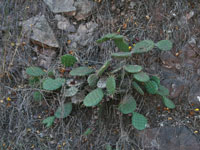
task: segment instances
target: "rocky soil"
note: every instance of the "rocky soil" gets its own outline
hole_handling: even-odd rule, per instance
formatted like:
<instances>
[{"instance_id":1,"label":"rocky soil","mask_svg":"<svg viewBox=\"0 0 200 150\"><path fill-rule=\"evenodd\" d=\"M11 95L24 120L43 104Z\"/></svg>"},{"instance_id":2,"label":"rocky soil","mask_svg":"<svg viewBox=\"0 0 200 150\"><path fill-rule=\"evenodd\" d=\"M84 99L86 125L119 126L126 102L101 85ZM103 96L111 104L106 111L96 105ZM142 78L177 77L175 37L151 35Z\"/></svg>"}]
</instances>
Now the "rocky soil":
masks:
<instances>
[{"instance_id":1,"label":"rocky soil","mask_svg":"<svg viewBox=\"0 0 200 150\"><path fill-rule=\"evenodd\" d=\"M0 93L0 149L17 150L27 149L42 150L51 149L90 150L134 150L142 149L147 150L200 150L200 144L200 35L200 1L173 0L153 0L149 1L145 0L33 0L0 0L0 7ZM130 60L130 63L136 62L144 67L147 73L157 75L162 79L161 83L167 87L170 91L170 97L176 105L176 109L172 110L165 108L158 97L146 95L145 98L135 94L139 107L137 111L148 117L148 128L142 131L138 131L131 126L130 117L124 116L118 113L117 108L118 103L111 101L105 103L101 109L97 108L86 108L81 105L75 105L72 113L69 118L56 120L52 128L46 128L41 122L46 117L52 115L62 100L62 96L57 92L47 94L44 101L38 102L33 101L32 93L33 89L28 86L28 77L24 70L29 66L39 66L47 71L52 69L58 70L62 67L60 63L60 56L69 53L73 54L78 60L79 64L97 68L110 58L110 53L118 51L113 42L109 41L99 45L95 41L104 35L112 32L122 34L132 47L141 40L150 39L156 42L163 39L170 39L173 43L173 49L168 52L162 52L154 51L137 56ZM92 133L88 135L83 134L89 129Z\"/></svg>"}]
</instances>

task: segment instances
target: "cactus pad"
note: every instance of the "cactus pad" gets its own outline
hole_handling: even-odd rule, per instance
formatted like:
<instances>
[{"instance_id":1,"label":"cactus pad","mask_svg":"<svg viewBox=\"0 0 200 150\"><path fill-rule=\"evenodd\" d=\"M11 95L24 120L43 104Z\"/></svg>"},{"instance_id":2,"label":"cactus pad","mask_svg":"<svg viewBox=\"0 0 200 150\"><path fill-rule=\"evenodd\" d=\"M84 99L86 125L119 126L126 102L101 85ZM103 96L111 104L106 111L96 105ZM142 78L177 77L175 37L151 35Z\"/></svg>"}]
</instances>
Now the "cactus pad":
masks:
<instances>
[{"instance_id":1,"label":"cactus pad","mask_svg":"<svg viewBox=\"0 0 200 150\"><path fill-rule=\"evenodd\" d=\"M72 103L70 102L66 103L65 104L60 106L61 107L58 107L54 115L56 118L65 118L66 117L71 113L72 109Z\"/></svg>"},{"instance_id":2,"label":"cactus pad","mask_svg":"<svg viewBox=\"0 0 200 150\"><path fill-rule=\"evenodd\" d=\"M61 57L61 62L65 67L69 67L73 66L76 61L77 61L75 57L71 55L67 54L62 56Z\"/></svg>"},{"instance_id":3,"label":"cactus pad","mask_svg":"<svg viewBox=\"0 0 200 150\"><path fill-rule=\"evenodd\" d=\"M136 102L134 98L130 95L126 96L125 96L123 100L120 104L118 109L124 114L128 114L133 112L136 108Z\"/></svg>"},{"instance_id":4,"label":"cactus pad","mask_svg":"<svg viewBox=\"0 0 200 150\"><path fill-rule=\"evenodd\" d=\"M114 38L114 37L117 38L115 37L122 38L123 38L123 36L113 33L109 34L107 34L95 42L100 43L101 43Z\"/></svg>"},{"instance_id":5,"label":"cactus pad","mask_svg":"<svg viewBox=\"0 0 200 150\"><path fill-rule=\"evenodd\" d=\"M33 99L36 101L41 101L43 99L42 95L39 91L35 91L33 94Z\"/></svg>"},{"instance_id":6,"label":"cactus pad","mask_svg":"<svg viewBox=\"0 0 200 150\"><path fill-rule=\"evenodd\" d=\"M111 62L110 60L108 61L106 61L102 67L97 71L97 76L101 76L109 66Z\"/></svg>"},{"instance_id":7,"label":"cactus pad","mask_svg":"<svg viewBox=\"0 0 200 150\"><path fill-rule=\"evenodd\" d=\"M95 74L91 74L91 76L90 74L87 80L88 83L90 87L94 88L97 84L98 78L99 77Z\"/></svg>"},{"instance_id":8,"label":"cactus pad","mask_svg":"<svg viewBox=\"0 0 200 150\"><path fill-rule=\"evenodd\" d=\"M169 96L169 90L165 87L161 85L159 85L158 89L159 90L155 93L162 96Z\"/></svg>"},{"instance_id":9,"label":"cactus pad","mask_svg":"<svg viewBox=\"0 0 200 150\"><path fill-rule=\"evenodd\" d=\"M124 69L126 69L124 70L130 73L137 73L141 71L142 69L142 67L138 65L126 65Z\"/></svg>"},{"instance_id":10,"label":"cactus pad","mask_svg":"<svg viewBox=\"0 0 200 150\"><path fill-rule=\"evenodd\" d=\"M171 41L167 40L162 40L158 42L154 45L157 46L160 50L167 51L172 49L172 45L173 45Z\"/></svg>"},{"instance_id":11,"label":"cactus pad","mask_svg":"<svg viewBox=\"0 0 200 150\"><path fill-rule=\"evenodd\" d=\"M83 104L87 107L95 106L96 105L102 100L104 95L102 89L98 88L94 90L89 93L85 98L83 102Z\"/></svg>"},{"instance_id":12,"label":"cactus pad","mask_svg":"<svg viewBox=\"0 0 200 150\"><path fill-rule=\"evenodd\" d=\"M156 94L156 93L158 90L158 86L156 82L155 81L151 81L151 80L147 82L145 82L145 87L148 93L151 94Z\"/></svg>"},{"instance_id":13,"label":"cactus pad","mask_svg":"<svg viewBox=\"0 0 200 150\"><path fill-rule=\"evenodd\" d=\"M37 67L29 67L26 69L26 73L31 76L36 76L34 77L45 75L45 73L41 68Z\"/></svg>"},{"instance_id":14,"label":"cactus pad","mask_svg":"<svg viewBox=\"0 0 200 150\"><path fill-rule=\"evenodd\" d=\"M70 88L65 90L64 95L66 97L71 97L77 94L78 90L78 88L77 88L73 86L74 87L70 87Z\"/></svg>"},{"instance_id":15,"label":"cactus pad","mask_svg":"<svg viewBox=\"0 0 200 150\"><path fill-rule=\"evenodd\" d=\"M106 84L106 86L108 94L113 95L115 93L116 85L115 78L112 76L111 76L107 79Z\"/></svg>"},{"instance_id":16,"label":"cactus pad","mask_svg":"<svg viewBox=\"0 0 200 150\"><path fill-rule=\"evenodd\" d=\"M136 80L141 82L145 82L149 81L150 78L149 77L145 72L140 72L133 75L133 76Z\"/></svg>"},{"instance_id":17,"label":"cactus pad","mask_svg":"<svg viewBox=\"0 0 200 150\"><path fill-rule=\"evenodd\" d=\"M145 129L147 124L147 120L146 117L143 116L143 115L136 112L133 112L132 117L132 124L137 130L141 130Z\"/></svg>"},{"instance_id":18,"label":"cactus pad","mask_svg":"<svg viewBox=\"0 0 200 150\"><path fill-rule=\"evenodd\" d=\"M45 123L47 128L52 126L53 123L55 119L55 116L51 116L49 117L48 117L42 121L42 122L44 125Z\"/></svg>"},{"instance_id":19,"label":"cactus pad","mask_svg":"<svg viewBox=\"0 0 200 150\"><path fill-rule=\"evenodd\" d=\"M144 91L142 89L139 85L139 84L134 81L133 80L132 86L133 84L133 87L136 91L142 95L144 95Z\"/></svg>"},{"instance_id":20,"label":"cactus pad","mask_svg":"<svg viewBox=\"0 0 200 150\"><path fill-rule=\"evenodd\" d=\"M114 39L114 40L115 45L120 49L118 50L125 52L129 52L129 44L126 42L125 42L123 38L119 38L121 39Z\"/></svg>"},{"instance_id":21,"label":"cactus pad","mask_svg":"<svg viewBox=\"0 0 200 150\"><path fill-rule=\"evenodd\" d=\"M156 82L158 86L160 85L160 81L159 77L155 76L151 76L150 79L151 80Z\"/></svg>"},{"instance_id":22,"label":"cactus pad","mask_svg":"<svg viewBox=\"0 0 200 150\"><path fill-rule=\"evenodd\" d=\"M118 58L127 58L132 56L132 53L128 52L119 52L117 53L113 53L112 52L111 57Z\"/></svg>"},{"instance_id":23,"label":"cactus pad","mask_svg":"<svg viewBox=\"0 0 200 150\"><path fill-rule=\"evenodd\" d=\"M70 72L70 75L73 76L85 76L90 74L95 71L94 70L94 69L86 67L79 67L74 69L73 68Z\"/></svg>"},{"instance_id":24,"label":"cactus pad","mask_svg":"<svg viewBox=\"0 0 200 150\"><path fill-rule=\"evenodd\" d=\"M174 101L172 101L166 97L164 96L162 96L162 99L165 106L170 109L174 109L175 108L175 104L172 102Z\"/></svg>"},{"instance_id":25,"label":"cactus pad","mask_svg":"<svg viewBox=\"0 0 200 150\"><path fill-rule=\"evenodd\" d=\"M136 44L134 48L133 53L142 53L147 52L153 49L154 47L154 42L150 40L144 40Z\"/></svg>"},{"instance_id":26,"label":"cactus pad","mask_svg":"<svg viewBox=\"0 0 200 150\"><path fill-rule=\"evenodd\" d=\"M48 90L55 90L59 88L65 83L65 79L61 78L54 79L50 78L48 78L44 80L43 85L43 89Z\"/></svg>"}]
</instances>

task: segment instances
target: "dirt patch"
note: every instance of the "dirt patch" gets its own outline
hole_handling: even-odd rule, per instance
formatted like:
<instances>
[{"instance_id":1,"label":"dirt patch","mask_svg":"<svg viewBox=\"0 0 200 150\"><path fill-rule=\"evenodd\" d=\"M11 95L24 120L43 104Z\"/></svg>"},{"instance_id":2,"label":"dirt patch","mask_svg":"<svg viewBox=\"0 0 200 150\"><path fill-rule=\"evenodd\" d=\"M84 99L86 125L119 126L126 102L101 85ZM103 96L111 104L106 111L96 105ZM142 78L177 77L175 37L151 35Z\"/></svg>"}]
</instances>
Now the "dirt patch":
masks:
<instances>
[{"instance_id":1,"label":"dirt patch","mask_svg":"<svg viewBox=\"0 0 200 150\"><path fill-rule=\"evenodd\" d=\"M107 102L99 109L86 108L81 105L74 105L73 111L69 118L61 120L56 120L52 128L47 129L41 124L42 120L53 113L59 105L62 96L55 92L46 94L44 101L37 103L33 101L32 95L33 89L27 86L26 74L24 72L27 66L38 65L36 49L35 44L29 42L29 37L23 37L21 31L20 22L26 20L39 14L44 14L56 36L59 43L60 49L56 52L57 56L52 62L51 68L58 69L59 65L59 56L72 49L67 44L68 38L64 32L56 28L56 22L53 15L42 0L31 1L17 0L1 0L0 5L1 10L0 17L1 22L0 27L0 98L0 132L1 136L0 141L0 147L7 149L33 149L37 150L42 149L78 149L82 150L89 149L101 150L110 146L114 149L142 149L142 144L137 139L137 131L131 126L130 116L123 116L117 112L118 101L111 101ZM172 111L164 108L159 97L146 95L142 97L136 94L135 97L139 107L137 111L145 115L148 119L149 128L168 126L178 126L183 125L189 128L196 136L200 141L200 117L199 104L188 101L188 95L191 95L190 90L194 83L199 81L198 67L199 61L199 52L200 44L198 40L200 34L199 30L200 26L200 3L196 1L195 2L181 1L153 1L149 2L145 0L140 1L108 0L103 0L100 2L96 2L95 10L92 11L92 15L85 20L77 21L73 18L69 18L71 22L75 22L74 26L77 30L80 24L84 25L88 22L92 21L98 23L98 28L92 36L94 42L90 41L90 45L82 45L78 44L76 54L81 62L85 62L89 65L97 67L110 57L111 53L117 51L113 42L107 42L97 46L95 40L108 33L117 32L125 36L129 41L130 46L144 39L150 39L156 42L163 39L170 39L174 44L169 59L163 56L164 52L155 51L134 57L129 61L143 66L149 74L158 74L162 80L169 78L170 82L177 83L177 80L181 80L181 85L183 84L184 88L179 89L179 95L172 98L176 105L176 109ZM187 53L188 48L185 48L188 43L196 54ZM181 62L181 69L179 69L173 64ZM89 128L92 132L88 135L83 135ZM170 62L163 65L163 60ZM191 38L195 39L191 42ZM194 67L194 62L197 66Z\"/></svg>"}]
</instances>

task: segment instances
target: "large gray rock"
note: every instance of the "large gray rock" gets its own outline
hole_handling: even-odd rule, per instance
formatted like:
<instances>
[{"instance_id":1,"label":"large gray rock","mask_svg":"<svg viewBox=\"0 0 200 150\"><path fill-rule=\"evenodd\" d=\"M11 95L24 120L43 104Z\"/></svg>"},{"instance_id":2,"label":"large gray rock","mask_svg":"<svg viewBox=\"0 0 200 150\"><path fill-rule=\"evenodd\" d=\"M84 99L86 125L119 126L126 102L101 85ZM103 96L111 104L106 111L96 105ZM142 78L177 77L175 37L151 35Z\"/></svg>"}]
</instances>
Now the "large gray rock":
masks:
<instances>
[{"instance_id":1,"label":"large gray rock","mask_svg":"<svg viewBox=\"0 0 200 150\"><path fill-rule=\"evenodd\" d=\"M95 3L91 1L87 0L78 0L74 3L76 4L74 4L78 11L75 17L79 22L79 20L83 20L86 19L90 14L91 16L91 13L95 5Z\"/></svg>"},{"instance_id":2,"label":"large gray rock","mask_svg":"<svg viewBox=\"0 0 200 150\"><path fill-rule=\"evenodd\" d=\"M86 24L81 24L78 29L76 33L74 34L68 34L68 39L72 41L73 44L75 42L82 46L85 46L89 44L94 41L93 32L94 34L95 28L96 30L98 26L99 25L94 22L89 22Z\"/></svg>"},{"instance_id":3,"label":"large gray rock","mask_svg":"<svg viewBox=\"0 0 200 150\"><path fill-rule=\"evenodd\" d=\"M74 0L44 0L45 3L49 6L50 10L54 13L64 13L65 15L74 16L76 12L76 8L74 6Z\"/></svg>"},{"instance_id":4,"label":"large gray rock","mask_svg":"<svg viewBox=\"0 0 200 150\"><path fill-rule=\"evenodd\" d=\"M161 127L163 128L159 128L147 129L139 132L139 138L142 142L141 144L145 150L198 150L200 149L200 145L196 137L185 127Z\"/></svg>"},{"instance_id":5,"label":"large gray rock","mask_svg":"<svg viewBox=\"0 0 200 150\"><path fill-rule=\"evenodd\" d=\"M53 32L46 19L45 20L45 16L43 14L42 16L38 15L38 16L33 17L23 22L22 21L23 34L24 34L29 37L32 42L37 44L43 47L47 46L48 47L58 48L59 46L59 45L56 38L55 37Z\"/></svg>"},{"instance_id":6,"label":"large gray rock","mask_svg":"<svg viewBox=\"0 0 200 150\"><path fill-rule=\"evenodd\" d=\"M77 29L73 26L75 25L70 24L70 21L66 18L60 15L56 15L55 18L58 22L57 25L58 29L67 31L68 32L75 32L76 30Z\"/></svg>"}]
</instances>

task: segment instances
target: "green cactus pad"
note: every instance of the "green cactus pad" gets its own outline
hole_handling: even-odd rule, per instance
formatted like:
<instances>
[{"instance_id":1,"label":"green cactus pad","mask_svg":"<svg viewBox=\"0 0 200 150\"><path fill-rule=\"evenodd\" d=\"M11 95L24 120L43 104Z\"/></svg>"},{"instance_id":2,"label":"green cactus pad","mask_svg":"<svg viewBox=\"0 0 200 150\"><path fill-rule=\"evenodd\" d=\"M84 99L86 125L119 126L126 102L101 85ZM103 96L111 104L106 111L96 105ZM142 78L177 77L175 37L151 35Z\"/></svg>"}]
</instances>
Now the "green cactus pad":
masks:
<instances>
[{"instance_id":1,"label":"green cactus pad","mask_svg":"<svg viewBox=\"0 0 200 150\"><path fill-rule=\"evenodd\" d=\"M136 102L134 98L130 95L126 96L125 96L123 100L120 104L118 108L123 114L128 114L133 112L136 108Z\"/></svg>"},{"instance_id":2,"label":"green cactus pad","mask_svg":"<svg viewBox=\"0 0 200 150\"><path fill-rule=\"evenodd\" d=\"M124 38L122 37L124 36L120 35L114 33L110 33L112 34L107 34L101 38L96 41L97 43L101 43L114 38L116 39L117 38Z\"/></svg>"},{"instance_id":3,"label":"green cactus pad","mask_svg":"<svg viewBox=\"0 0 200 150\"><path fill-rule=\"evenodd\" d=\"M28 83L29 81L29 85L34 86L39 83L40 80L39 77L35 76L36 77L32 76L34 77L30 77Z\"/></svg>"},{"instance_id":4,"label":"green cactus pad","mask_svg":"<svg viewBox=\"0 0 200 150\"><path fill-rule=\"evenodd\" d=\"M71 55L67 54L62 56L61 57L61 62L65 67L69 67L73 66L76 61L77 61L75 57Z\"/></svg>"},{"instance_id":5,"label":"green cactus pad","mask_svg":"<svg viewBox=\"0 0 200 150\"><path fill-rule=\"evenodd\" d=\"M133 75L133 76L136 80L141 82L145 82L149 81L150 78L149 77L145 72L140 72Z\"/></svg>"},{"instance_id":6,"label":"green cactus pad","mask_svg":"<svg viewBox=\"0 0 200 150\"><path fill-rule=\"evenodd\" d=\"M126 69L124 70L130 73L137 73L141 71L142 69L142 67L138 65L126 65L124 69Z\"/></svg>"},{"instance_id":7,"label":"green cactus pad","mask_svg":"<svg viewBox=\"0 0 200 150\"><path fill-rule=\"evenodd\" d=\"M47 128L52 126L55 119L55 116L52 116L48 117L42 121L42 124L46 124L46 126Z\"/></svg>"},{"instance_id":8,"label":"green cactus pad","mask_svg":"<svg viewBox=\"0 0 200 150\"><path fill-rule=\"evenodd\" d=\"M167 51L172 49L172 45L173 45L171 41L167 40L162 40L158 42L154 45L157 46L160 50Z\"/></svg>"},{"instance_id":9,"label":"green cactus pad","mask_svg":"<svg viewBox=\"0 0 200 150\"><path fill-rule=\"evenodd\" d=\"M107 60L109 61L106 61L102 67L97 71L97 76L101 76L106 70L109 66L111 62L111 60Z\"/></svg>"},{"instance_id":10,"label":"green cactus pad","mask_svg":"<svg viewBox=\"0 0 200 150\"><path fill-rule=\"evenodd\" d=\"M96 105L102 100L104 95L102 89L98 88L94 90L89 93L85 98L83 102L83 104L87 107L95 106Z\"/></svg>"},{"instance_id":11,"label":"green cactus pad","mask_svg":"<svg viewBox=\"0 0 200 150\"><path fill-rule=\"evenodd\" d=\"M165 106L170 109L174 109L175 108L175 104L172 102L174 101L172 101L166 97L164 96L162 96L162 99Z\"/></svg>"},{"instance_id":12,"label":"green cactus pad","mask_svg":"<svg viewBox=\"0 0 200 150\"><path fill-rule=\"evenodd\" d=\"M146 117L143 116L143 115L136 112L133 112L132 117L132 124L137 130L141 130L145 129L147 124L147 120Z\"/></svg>"},{"instance_id":13,"label":"green cactus pad","mask_svg":"<svg viewBox=\"0 0 200 150\"><path fill-rule=\"evenodd\" d=\"M33 94L33 99L36 101L41 101L43 99L42 95L39 91L35 91Z\"/></svg>"},{"instance_id":14,"label":"green cactus pad","mask_svg":"<svg viewBox=\"0 0 200 150\"><path fill-rule=\"evenodd\" d=\"M90 87L94 88L97 84L98 78L99 77L95 74L91 74L91 76L90 74L87 80L88 83Z\"/></svg>"},{"instance_id":15,"label":"green cactus pad","mask_svg":"<svg viewBox=\"0 0 200 150\"><path fill-rule=\"evenodd\" d=\"M90 74L95 71L94 70L94 69L86 67L77 67L79 68L75 68L70 71L70 75L73 76L85 76Z\"/></svg>"},{"instance_id":16,"label":"green cactus pad","mask_svg":"<svg viewBox=\"0 0 200 150\"><path fill-rule=\"evenodd\" d=\"M45 75L45 73L41 68L37 67L29 67L26 69L26 73L31 76L36 76L34 77Z\"/></svg>"},{"instance_id":17,"label":"green cactus pad","mask_svg":"<svg viewBox=\"0 0 200 150\"><path fill-rule=\"evenodd\" d=\"M117 53L113 53L112 52L111 57L118 58L125 58L132 57L132 53L128 52L119 52Z\"/></svg>"},{"instance_id":18,"label":"green cactus pad","mask_svg":"<svg viewBox=\"0 0 200 150\"><path fill-rule=\"evenodd\" d=\"M136 91L142 95L144 95L144 91L142 89L139 85L139 84L134 81L133 80L132 86L133 84L133 87Z\"/></svg>"},{"instance_id":19,"label":"green cactus pad","mask_svg":"<svg viewBox=\"0 0 200 150\"><path fill-rule=\"evenodd\" d=\"M161 85L159 85L158 89L159 90L155 93L162 96L169 96L169 90L165 87Z\"/></svg>"},{"instance_id":20,"label":"green cactus pad","mask_svg":"<svg viewBox=\"0 0 200 150\"><path fill-rule=\"evenodd\" d=\"M73 103L69 102L67 103L66 103L57 108L57 109L54 115L56 118L65 118L71 113L72 109L72 104Z\"/></svg>"},{"instance_id":21,"label":"green cactus pad","mask_svg":"<svg viewBox=\"0 0 200 150\"><path fill-rule=\"evenodd\" d=\"M160 84L160 78L156 76L151 76L150 79L151 80L156 82L159 87Z\"/></svg>"},{"instance_id":22,"label":"green cactus pad","mask_svg":"<svg viewBox=\"0 0 200 150\"><path fill-rule=\"evenodd\" d=\"M150 40L144 40L136 44L134 48L133 53L142 53L147 52L153 49L154 47L154 42Z\"/></svg>"},{"instance_id":23,"label":"green cactus pad","mask_svg":"<svg viewBox=\"0 0 200 150\"><path fill-rule=\"evenodd\" d=\"M43 85L43 89L48 90L54 90L58 89L65 83L65 79L61 78L54 79L48 78L44 80Z\"/></svg>"},{"instance_id":24,"label":"green cactus pad","mask_svg":"<svg viewBox=\"0 0 200 150\"><path fill-rule=\"evenodd\" d=\"M70 88L65 90L64 95L66 97L71 97L77 94L78 90L78 88L77 88L73 86L74 87L70 87Z\"/></svg>"},{"instance_id":25,"label":"green cactus pad","mask_svg":"<svg viewBox=\"0 0 200 150\"><path fill-rule=\"evenodd\" d=\"M115 78L112 76L111 76L107 79L106 84L106 86L108 94L113 95L114 94L116 89L116 85Z\"/></svg>"},{"instance_id":26,"label":"green cactus pad","mask_svg":"<svg viewBox=\"0 0 200 150\"><path fill-rule=\"evenodd\" d=\"M124 37L121 35L117 35L119 34L111 33L113 34L108 34L96 41L97 43L101 43L111 39L114 40L115 45L119 48L120 51L128 52L129 51L129 47L128 43L124 41Z\"/></svg>"},{"instance_id":27,"label":"green cactus pad","mask_svg":"<svg viewBox=\"0 0 200 150\"><path fill-rule=\"evenodd\" d=\"M152 80L145 82L145 87L148 93L151 94L156 94L156 93L158 90L158 86L156 82L154 81L150 81Z\"/></svg>"},{"instance_id":28,"label":"green cactus pad","mask_svg":"<svg viewBox=\"0 0 200 150\"><path fill-rule=\"evenodd\" d=\"M120 49L118 50L125 52L129 52L129 44L126 42L125 42L123 38L119 39L114 39L114 40L115 45Z\"/></svg>"}]
</instances>

